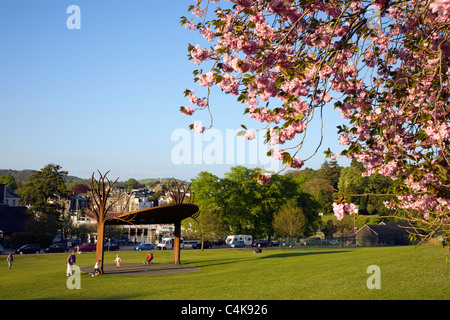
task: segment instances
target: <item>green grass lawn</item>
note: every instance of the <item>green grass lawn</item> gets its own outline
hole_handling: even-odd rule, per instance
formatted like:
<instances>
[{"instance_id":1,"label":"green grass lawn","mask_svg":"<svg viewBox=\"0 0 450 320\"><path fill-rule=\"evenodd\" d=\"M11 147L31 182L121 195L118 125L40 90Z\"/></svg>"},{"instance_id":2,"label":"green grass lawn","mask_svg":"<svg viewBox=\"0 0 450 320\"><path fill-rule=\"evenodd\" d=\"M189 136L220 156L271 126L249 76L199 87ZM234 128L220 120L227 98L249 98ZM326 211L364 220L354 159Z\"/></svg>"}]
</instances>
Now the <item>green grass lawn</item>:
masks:
<instances>
[{"instance_id":1,"label":"green grass lawn","mask_svg":"<svg viewBox=\"0 0 450 320\"><path fill-rule=\"evenodd\" d=\"M8 270L5 255L1 255L0 272L0 299L161 299L190 300L265 299L274 300L313 299L450 299L450 262L445 260L448 251L439 246L422 247L357 248L341 249L271 249L263 250L262 254L255 254L248 249L181 250L181 263L201 267L199 272L181 275L142 277L137 276L107 275L92 277L87 274L81 274L81 289L69 290L66 286L65 265L67 254L16 255L12 270ZM378 265L381 271L381 289L367 289L366 282L370 275L366 272L369 265ZM122 263L143 262L144 252L120 252ZM77 265L81 267L94 264L95 258L94 252L77 255ZM155 254L155 262L168 263L172 261L172 251L157 252ZM105 263L113 263L116 253L106 252Z\"/></svg>"}]
</instances>

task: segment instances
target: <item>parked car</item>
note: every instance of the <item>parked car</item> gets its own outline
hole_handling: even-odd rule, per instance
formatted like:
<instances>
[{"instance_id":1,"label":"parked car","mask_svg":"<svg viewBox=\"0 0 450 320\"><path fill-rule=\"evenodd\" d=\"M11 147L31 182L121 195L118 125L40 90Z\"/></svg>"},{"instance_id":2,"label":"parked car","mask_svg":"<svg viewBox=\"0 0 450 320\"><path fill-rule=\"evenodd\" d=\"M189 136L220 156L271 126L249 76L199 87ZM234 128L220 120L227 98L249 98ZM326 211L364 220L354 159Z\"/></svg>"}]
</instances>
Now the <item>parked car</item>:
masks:
<instances>
[{"instance_id":1,"label":"parked car","mask_svg":"<svg viewBox=\"0 0 450 320\"><path fill-rule=\"evenodd\" d=\"M53 244L44 250L44 252L48 253L59 252L67 252L68 250L68 248L66 244L64 243L55 243Z\"/></svg>"},{"instance_id":2,"label":"parked car","mask_svg":"<svg viewBox=\"0 0 450 320\"><path fill-rule=\"evenodd\" d=\"M135 243L127 237L124 237L116 241L121 245L132 245Z\"/></svg>"},{"instance_id":3,"label":"parked car","mask_svg":"<svg viewBox=\"0 0 450 320\"><path fill-rule=\"evenodd\" d=\"M208 241L204 241L203 244L203 248L206 249L210 248L212 247L212 243ZM197 242L196 244L192 245L192 248L195 249L201 249L202 243L201 241Z\"/></svg>"},{"instance_id":4,"label":"parked car","mask_svg":"<svg viewBox=\"0 0 450 320\"><path fill-rule=\"evenodd\" d=\"M39 253L41 250L40 245L34 244L27 244L22 246L19 248L15 250L16 254L33 253Z\"/></svg>"},{"instance_id":5,"label":"parked car","mask_svg":"<svg viewBox=\"0 0 450 320\"><path fill-rule=\"evenodd\" d=\"M104 250L107 251L115 251L120 249L120 247L118 243L112 241L110 242L104 242Z\"/></svg>"},{"instance_id":6,"label":"parked car","mask_svg":"<svg viewBox=\"0 0 450 320\"><path fill-rule=\"evenodd\" d=\"M269 245L268 240L262 239L258 240L256 242L252 243L252 247L268 247Z\"/></svg>"},{"instance_id":7,"label":"parked car","mask_svg":"<svg viewBox=\"0 0 450 320\"><path fill-rule=\"evenodd\" d=\"M244 241L239 241L235 242L232 242L230 245L231 248L240 248L245 247L245 245Z\"/></svg>"},{"instance_id":8,"label":"parked car","mask_svg":"<svg viewBox=\"0 0 450 320\"><path fill-rule=\"evenodd\" d=\"M219 246L225 245L226 243L224 239L220 239L216 241L212 244L214 245Z\"/></svg>"},{"instance_id":9,"label":"parked car","mask_svg":"<svg viewBox=\"0 0 450 320\"><path fill-rule=\"evenodd\" d=\"M87 243L87 244L82 245L84 246L79 247L79 251L82 252L92 252L96 250L96 244L91 243Z\"/></svg>"},{"instance_id":10,"label":"parked car","mask_svg":"<svg viewBox=\"0 0 450 320\"><path fill-rule=\"evenodd\" d=\"M150 243L143 243L145 244L141 244L135 247L134 249L137 251L153 250L154 249L154 245Z\"/></svg>"},{"instance_id":11,"label":"parked car","mask_svg":"<svg viewBox=\"0 0 450 320\"><path fill-rule=\"evenodd\" d=\"M272 247L278 247L279 245L279 241L272 241L271 244Z\"/></svg>"}]
</instances>

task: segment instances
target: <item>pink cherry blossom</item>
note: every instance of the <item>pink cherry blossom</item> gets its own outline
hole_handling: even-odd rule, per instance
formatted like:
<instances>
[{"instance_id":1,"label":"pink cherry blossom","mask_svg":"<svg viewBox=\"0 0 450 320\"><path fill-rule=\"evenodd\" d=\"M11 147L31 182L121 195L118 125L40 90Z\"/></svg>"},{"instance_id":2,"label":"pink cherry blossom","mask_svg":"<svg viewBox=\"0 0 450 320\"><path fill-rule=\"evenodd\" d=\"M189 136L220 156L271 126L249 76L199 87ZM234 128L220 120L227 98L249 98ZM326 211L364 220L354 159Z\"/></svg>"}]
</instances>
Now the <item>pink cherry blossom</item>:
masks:
<instances>
[{"instance_id":1,"label":"pink cherry blossom","mask_svg":"<svg viewBox=\"0 0 450 320\"><path fill-rule=\"evenodd\" d=\"M186 108L184 108L182 112L183 112L183 114L190 116L193 114L194 114L195 110L191 108L193 107L189 106Z\"/></svg>"},{"instance_id":2,"label":"pink cherry blossom","mask_svg":"<svg viewBox=\"0 0 450 320\"><path fill-rule=\"evenodd\" d=\"M333 203L332 205L334 214L339 221L343 220L345 213L344 208L344 204L340 203L341 204Z\"/></svg>"},{"instance_id":3,"label":"pink cherry blossom","mask_svg":"<svg viewBox=\"0 0 450 320\"><path fill-rule=\"evenodd\" d=\"M214 40L214 33L208 28L202 28L200 31L200 32L204 37L205 38L210 42L213 42Z\"/></svg>"},{"instance_id":4,"label":"pink cherry blossom","mask_svg":"<svg viewBox=\"0 0 450 320\"><path fill-rule=\"evenodd\" d=\"M191 52L191 56L192 58L194 63L199 64L204 61L205 61L209 60L212 56L212 52L210 49L206 50L201 48L200 45L197 45Z\"/></svg>"},{"instance_id":5,"label":"pink cherry blossom","mask_svg":"<svg viewBox=\"0 0 450 320\"><path fill-rule=\"evenodd\" d=\"M294 169L298 170L302 168L304 164L304 162L297 157L294 157L292 160L292 164L290 165L289 166Z\"/></svg>"},{"instance_id":6,"label":"pink cherry blossom","mask_svg":"<svg viewBox=\"0 0 450 320\"><path fill-rule=\"evenodd\" d=\"M262 185L267 184L269 182L272 175L268 173L265 173L263 174L259 177L257 181Z\"/></svg>"},{"instance_id":7,"label":"pink cherry blossom","mask_svg":"<svg viewBox=\"0 0 450 320\"><path fill-rule=\"evenodd\" d=\"M228 73L224 73L222 81L217 85L221 88L227 93L234 95L238 95L239 82L237 81L236 77Z\"/></svg>"},{"instance_id":8,"label":"pink cherry blossom","mask_svg":"<svg viewBox=\"0 0 450 320\"><path fill-rule=\"evenodd\" d=\"M255 139L255 132L251 130L246 130L244 134L244 139L247 140L251 140Z\"/></svg>"},{"instance_id":9,"label":"pink cherry blossom","mask_svg":"<svg viewBox=\"0 0 450 320\"><path fill-rule=\"evenodd\" d=\"M214 76L213 72L208 72L207 74L203 75L200 76L200 78L199 82L200 86L211 87L214 83Z\"/></svg>"},{"instance_id":10,"label":"pink cherry blossom","mask_svg":"<svg viewBox=\"0 0 450 320\"><path fill-rule=\"evenodd\" d=\"M193 128L194 132L199 133L199 134L204 132L205 128L205 127L200 124L194 124Z\"/></svg>"},{"instance_id":11,"label":"pink cherry blossom","mask_svg":"<svg viewBox=\"0 0 450 320\"><path fill-rule=\"evenodd\" d=\"M342 221L345 215L352 215L354 212L355 214L356 206L352 203L349 204L345 202L341 203L335 203L335 201L332 205L334 214L339 221Z\"/></svg>"},{"instance_id":12,"label":"pink cherry blossom","mask_svg":"<svg viewBox=\"0 0 450 320\"><path fill-rule=\"evenodd\" d=\"M191 102L191 103L195 104L199 101L199 97L194 94L191 91L188 96L188 97Z\"/></svg>"},{"instance_id":13,"label":"pink cherry blossom","mask_svg":"<svg viewBox=\"0 0 450 320\"><path fill-rule=\"evenodd\" d=\"M272 157L278 160L283 160L283 155L281 154L285 151L277 148L273 148L271 149L272 151Z\"/></svg>"},{"instance_id":14,"label":"pink cherry blossom","mask_svg":"<svg viewBox=\"0 0 450 320\"><path fill-rule=\"evenodd\" d=\"M450 1L448 0L433 0L429 7L432 12L435 13L436 13L441 16L445 16L450 15Z\"/></svg>"}]
</instances>

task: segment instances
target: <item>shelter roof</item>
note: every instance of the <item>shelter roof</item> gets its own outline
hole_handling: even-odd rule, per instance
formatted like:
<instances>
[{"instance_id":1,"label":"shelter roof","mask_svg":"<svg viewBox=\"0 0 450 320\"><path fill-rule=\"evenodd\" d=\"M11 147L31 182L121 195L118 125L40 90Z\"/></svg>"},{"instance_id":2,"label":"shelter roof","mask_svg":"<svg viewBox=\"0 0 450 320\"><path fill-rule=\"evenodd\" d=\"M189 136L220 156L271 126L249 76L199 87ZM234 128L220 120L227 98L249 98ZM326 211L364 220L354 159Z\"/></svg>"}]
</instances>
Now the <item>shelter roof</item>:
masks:
<instances>
[{"instance_id":1,"label":"shelter roof","mask_svg":"<svg viewBox=\"0 0 450 320\"><path fill-rule=\"evenodd\" d=\"M377 225L365 225L364 227L357 231L357 232L361 230L365 227L367 227L371 229L379 235L406 235L406 236L412 233L415 234L419 234L423 233L419 230L418 230L413 227L408 223L404 222L389 222L385 223L381 223Z\"/></svg>"},{"instance_id":2,"label":"shelter roof","mask_svg":"<svg viewBox=\"0 0 450 320\"><path fill-rule=\"evenodd\" d=\"M122 213L110 211L107 214L107 225L121 225L129 223L134 224L164 224L175 223L176 221L180 221L194 215L199 209L197 205L191 204L172 204L170 205L158 206L154 207L131 212ZM96 220L95 219L87 214L87 217L92 220Z\"/></svg>"}]
</instances>

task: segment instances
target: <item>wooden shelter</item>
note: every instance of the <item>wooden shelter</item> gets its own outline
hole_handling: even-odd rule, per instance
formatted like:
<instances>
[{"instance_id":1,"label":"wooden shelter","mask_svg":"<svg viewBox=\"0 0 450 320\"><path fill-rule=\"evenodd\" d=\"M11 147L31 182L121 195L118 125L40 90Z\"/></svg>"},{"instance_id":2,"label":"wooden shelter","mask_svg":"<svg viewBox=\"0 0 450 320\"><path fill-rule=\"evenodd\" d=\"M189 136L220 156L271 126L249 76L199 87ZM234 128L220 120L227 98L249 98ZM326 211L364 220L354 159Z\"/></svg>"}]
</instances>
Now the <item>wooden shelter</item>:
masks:
<instances>
[{"instance_id":1,"label":"wooden shelter","mask_svg":"<svg viewBox=\"0 0 450 320\"><path fill-rule=\"evenodd\" d=\"M193 204L171 204L169 205L159 206L136 211L121 213L107 211L105 225L122 225L125 223L136 225L157 224L174 224L174 245L173 254L174 252L173 264L180 264L180 249L181 227L181 221L197 213L198 211L198 206ZM87 217L93 220L96 220L87 213Z\"/></svg>"},{"instance_id":2,"label":"wooden shelter","mask_svg":"<svg viewBox=\"0 0 450 320\"><path fill-rule=\"evenodd\" d=\"M180 185L174 180L175 188L167 188L173 205L159 206L131 212L124 212L127 206L130 198L127 194L122 192L117 179L112 182L106 177L108 172L104 175L99 171L100 178L98 180L92 175L90 188L91 200L88 204L86 210L86 217L97 223L97 246L96 259L99 264L99 273L103 274L104 248L104 239L105 225L142 224L162 224L173 223L175 227L174 234L174 257L173 264L180 264L180 249L181 227L181 221L187 217L192 216L198 212L198 207L193 204L193 196L189 193L190 185L186 186L183 181ZM113 211L114 206L124 198L127 198L127 204L121 212ZM114 195L114 190L118 191Z\"/></svg>"},{"instance_id":3,"label":"wooden shelter","mask_svg":"<svg viewBox=\"0 0 450 320\"><path fill-rule=\"evenodd\" d=\"M401 222L389 222L385 223L383 222L377 225L366 225L364 226L356 232L356 243L359 245L371 246L390 245L410 245L414 243L409 239L410 234L420 235L422 233L413 227L409 223Z\"/></svg>"}]
</instances>

